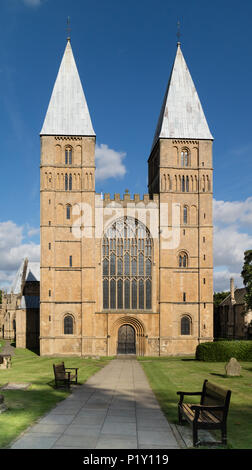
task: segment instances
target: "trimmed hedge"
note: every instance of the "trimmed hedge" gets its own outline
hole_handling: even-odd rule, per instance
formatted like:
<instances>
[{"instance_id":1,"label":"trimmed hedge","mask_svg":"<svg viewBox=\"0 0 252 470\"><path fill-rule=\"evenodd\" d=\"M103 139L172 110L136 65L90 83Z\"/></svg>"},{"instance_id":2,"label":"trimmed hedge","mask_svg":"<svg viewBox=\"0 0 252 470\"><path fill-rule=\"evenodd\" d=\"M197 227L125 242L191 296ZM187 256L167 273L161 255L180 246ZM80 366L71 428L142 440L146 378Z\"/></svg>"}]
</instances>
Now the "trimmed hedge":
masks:
<instances>
[{"instance_id":1,"label":"trimmed hedge","mask_svg":"<svg viewBox=\"0 0 252 470\"><path fill-rule=\"evenodd\" d=\"M243 340L241 341L237 340L231 341L230 340L226 341L222 341L210 342L202 343L197 346L196 351L196 359L200 361L213 362L220 362L229 361L231 357L233 357L241 361L252 361L252 341L247 341Z\"/></svg>"}]
</instances>

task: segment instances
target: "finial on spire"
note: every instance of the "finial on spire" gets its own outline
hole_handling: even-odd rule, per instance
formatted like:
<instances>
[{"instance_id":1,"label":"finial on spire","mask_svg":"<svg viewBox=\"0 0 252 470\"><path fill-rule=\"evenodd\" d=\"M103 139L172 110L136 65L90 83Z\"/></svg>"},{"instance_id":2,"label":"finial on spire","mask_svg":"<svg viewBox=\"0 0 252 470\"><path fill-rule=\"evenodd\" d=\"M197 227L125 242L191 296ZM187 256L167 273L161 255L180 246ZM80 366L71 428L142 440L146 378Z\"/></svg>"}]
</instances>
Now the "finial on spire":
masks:
<instances>
[{"instance_id":1,"label":"finial on spire","mask_svg":"<svg viewBox=\"0 0 252 470\"><path fill-rule=\"evenodd\" d=\"M177 46L180 46L181 44L180 39L181 35L180 26L180 21L178 21L177 24L177 37L178 41L177 42Z\"/></svg>"},{"instance_id":2,"label":"finial on spire","mask_svg":"<svg viewBox=\"0 0 252 470\"><path fill-rule=\"evenodd\" d=\"M67 35L67 39L69 42L71 38L70 35L71 31L70 22L70 18L68 15L67 22L67 33L68 37Z\"/></svg>"}]
</instances>

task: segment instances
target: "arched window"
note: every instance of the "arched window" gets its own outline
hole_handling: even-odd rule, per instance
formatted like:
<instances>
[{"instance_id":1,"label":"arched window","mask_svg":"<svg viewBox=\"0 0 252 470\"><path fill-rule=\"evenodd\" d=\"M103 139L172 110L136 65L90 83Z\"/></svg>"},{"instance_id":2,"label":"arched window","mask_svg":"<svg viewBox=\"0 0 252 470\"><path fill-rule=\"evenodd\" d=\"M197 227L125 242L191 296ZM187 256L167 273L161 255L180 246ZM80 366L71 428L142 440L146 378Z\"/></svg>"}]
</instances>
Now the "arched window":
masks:
<instances>
[{"instance_id":1,"label":"arched window","mask_svg":"<svg viewBox=\"0 0 252 470\"><path fill-rule=\"evenodd\" d=\"M72 190L72 174L70 174L69 177L69 190Z\"/></svg>"},{"instance_id":2,"label":"arched window","mask_svg":"<svg viewBox=\"0 0 252 470\"><path fill-rule=\"evenodd\" d=\"M72 206L68 205L66 207L66 219L70 220L71 218L71 207Z\"/></svg>"},{"instance_id":3,"label":"arched window","mask_svg":"<svg viewBox=\"0 0 252 470\"><path fill-rule=\"evenodd\" d=\"M114 222L106 231L103 240L103 309L138 309L143 310L152 308L152 297L151 293L152 287L152 241L148 229L139 221L131 217L122 217Z\"/></svg>"},{"instance_id":4,"label":"arched window","mask_svg":"<svg viewBox=\"0 0 252 470\"><path fill-rule=\"evenodd\" d=\"M186 176L186 192L189 192L189 178L190 177Z\"/></svg>"},{"instance_id":5,"label":"arched window","mask_svg":"<svg viewBox=\"0 0 252 470\"><path fill-rule=\"evenodd\" d=\"M187 224L188 222L188 208L189 207L185 206L183 208L183 224Z\"/></svg>"},{"instance_id":6,"label":"arched window","mask_svg":"<svg viewBox=\"0 0 252 470\"><path fill-rule=\"evenodd\" d=\"M70 147L66 147L65 152L65 164L67 165L71 165L72 163L72 148Z\"/></svg>"},{"instance_id":7,"label":"arched window","mask_svg":"<svg viewBox=\"0 0 252 470\"><path fill-rule=\"evenodd\" d=\"M185 176L182 176L181 185L181 191L184 192L185 192Z\"/></svg>"},{"instance_id":8,"label":"arched window","mask_svg":"<svg viewBox=\"0 0 252 470\"><path fill-rule=\"evenodd\" d=\"M183 316L181 319L181 330L180 334L183 335L190 335L191 333L191 321L189 317L187 316Z\"/></svg>"},{"instance_id":9,"label":"arched window","mask_svg":"<svg viewBox=\"0 0 252 470\"><path fill-rule=\"evenodd\" d=\"M69 175L65 174L65 189L67 192L68 188L68 176Z\"/></svg>"},{"instance_id":10,"label":"arched window","mask_svg":"<svg viewBox=\"0 0 252 470\"><path fill-rule=\"evenodd\" d=\"M64 334L73 334L73 317L70 315L66 315L64 318Z\"/></svg>"},{"instance_id":11,"label":"arched window","mask_svg":"<svg viewBox=\"0 0 252 470\"><path fill-rule=\"evenodd\" d=\"M188 257L186 253L185 252L181 252L179 255L179 267L188 267Z\"/></svg>"},{"instance_id":12,"label":"arched window","mask_svg":"<svg viewBox=\"0 0 252 470\"><path fill-rule=\"evenodd\" d=\"M208 174L207 176L207 191L211 191L211 185L210 180Z\"/></svg>"},{"instance_id":13,"label":"arched window","mask_svg":"<svg viewBox=\"0 0 252 470\"><path fill-rule=\"evenodd\" d=\"M189 151L187 149L183 149L181 152L181 166L184 167L188 167L189 165Z\"/></svg>"}]
</instances>

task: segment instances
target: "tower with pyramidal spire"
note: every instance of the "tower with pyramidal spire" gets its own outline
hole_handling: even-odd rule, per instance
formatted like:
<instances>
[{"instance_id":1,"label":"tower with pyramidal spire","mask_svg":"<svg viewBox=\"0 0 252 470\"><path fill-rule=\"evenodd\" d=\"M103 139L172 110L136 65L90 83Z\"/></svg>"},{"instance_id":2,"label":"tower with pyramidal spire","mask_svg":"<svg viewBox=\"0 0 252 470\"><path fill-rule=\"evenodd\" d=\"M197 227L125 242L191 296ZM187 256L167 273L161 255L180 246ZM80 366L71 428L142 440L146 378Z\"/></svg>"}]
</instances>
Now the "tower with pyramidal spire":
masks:
<instances>
[{"instance_id":1,"label":"tower with pyramidal spire","mask_svg":"<svg viewBox=\"0 0 252 470\"><path fill-rule=\"evenodd\" d=\"M87 222L92 233L89 239L75 233L82 230L82 209L86 206L94 208L95 194L95 144L96 138L82 86L71 47L70 39L68 39L41 132L41 250L40 307L40 351L41 355L66 354L82 354L82 346L85 350L85 336L89 335L90 312L93 312L95 285L95 260L94 211ZM85 329L82 328L85 320Z\"/></svg>"},{"instance_id":2,"label":"tower with pyramidal spire","mask_svg":"<svg viewBox=\"0 0 252 470\"><path fill-rule=\"evenodd\" d=\"M192 353L199 342L212 340L213 334L213 270L212 247L212 144L213 138L210 132L198 95L182 52L180 42L178 42L176 55L168 83L159 118L148 163L149 169L149 194L159 193L160 214L168 208L167 218L163 213L160 222L159 302L160 330L160 350L164 354ZM179 213L179 230L177 236L177 243L169 249L163 248L161 237L163 232L172 230L174 225L172 208L177 206Z\"/></svg>"},{"instance_id":3,"label":"tower with pyramidal spire","mask_svg":"<svg viewBox=\"0 0 252 470\"><path fill-rule=\"evenodd\" d=\"M136 193L132 198L129 193L102 196L95 193L95 147L96 137L70 43L68 38L41 132L41 265L40 288L40 354L69 356L133 354L142 355L172 355L193 354L198 343L213 339L212 229L212 137L197 93L179 44L164 98L148 162L149 173L148 192L142 199ZM154 219L157 232L154 236L151 223ZM103 221L98 217L102 213Z\"/></svg>"}]
</instances>

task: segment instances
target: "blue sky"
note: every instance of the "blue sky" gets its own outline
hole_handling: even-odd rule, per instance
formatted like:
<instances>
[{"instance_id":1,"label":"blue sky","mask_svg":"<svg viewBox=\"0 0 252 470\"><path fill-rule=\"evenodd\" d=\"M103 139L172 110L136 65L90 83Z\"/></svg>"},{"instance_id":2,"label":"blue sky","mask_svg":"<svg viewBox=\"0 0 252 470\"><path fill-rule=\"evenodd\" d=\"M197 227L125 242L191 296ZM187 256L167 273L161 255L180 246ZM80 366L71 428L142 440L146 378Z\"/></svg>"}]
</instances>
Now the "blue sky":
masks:
<instances>
[{"instance_id":1,"label":"blue sky","mask_svg":"<svg viewBox=\"0 0 252 470\"><path fill-rule=\"evenodd\" d=\"M26 255L35 260L39 258L39 180L40 146L39 136L66 42L66 19L71 18L71 43L97 137L97 163L102 154L110 161L117 157L118 167L115 178L110 172L100 172L96 185L97 192L122 192L127 188L133 193L147 193L147 161L163 97L176 51L177 20L180 19L182 50L198 92L214 141L213 153L214 163L215 255L215 289L228 288L230 274L234 275L237 285L242 285L239 278L244 250L252 248L252 199L251 195L252 153L251 113L252 91L252 49L251 34L252 2L248 0L195 1L143 0L137 2L132 0L91 0L1 0L0 81L1 85L0 104L2 112L0 118L2 140L0 228L0 286L7 286L19 264L22 257Z\"/></svg>"}]
</instances>

